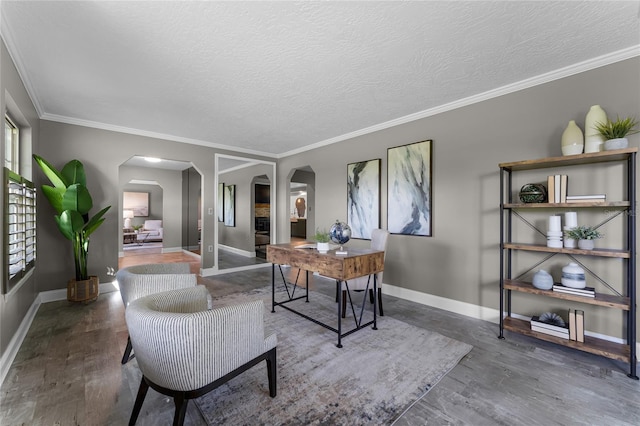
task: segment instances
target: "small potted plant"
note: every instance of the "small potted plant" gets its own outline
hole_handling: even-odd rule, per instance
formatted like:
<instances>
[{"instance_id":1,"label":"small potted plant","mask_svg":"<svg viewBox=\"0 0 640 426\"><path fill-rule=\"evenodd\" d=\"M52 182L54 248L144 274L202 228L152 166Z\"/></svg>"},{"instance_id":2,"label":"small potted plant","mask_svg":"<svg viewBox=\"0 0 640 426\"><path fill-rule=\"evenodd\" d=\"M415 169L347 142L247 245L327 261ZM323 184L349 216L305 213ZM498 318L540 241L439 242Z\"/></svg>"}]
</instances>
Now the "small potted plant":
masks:
<instances>
[{"instance_id":1,"label":"small potted plant","mask_svg":"<svg viewBox=\"0 0 640 426\"><path fill-rule=\"evenodd\" d=\"M604 235L594 228L589 226L579 226L565 231L565 237L573 239L578 241L578 248L585 250L592 250L595 244L594 240L597 239L602 238Z\"/></svg>"},{"instance_id":2,"label":"small potted plant","mask_svg":"<svg viewBox=\"0 0 640 426\"><path fill-rule=\"evenodd\" d=\"M321 230L317 228L315 233L314 238L317 244L317 250L321 253L327 253L329 250L329 243L330 239L329 232L325 229Z\"/></svg>"},{"instance_id":3,"label":"small potted plant","mask_svg":"<svg viewBox=\"0 0 640 426\"><path fill-rule=\"evenodd\" d=\"M607 150L623 149L628 147L628 142L627 135L638 133L635 127L638 123L636 119L632 117L621 119L617 116L616 121L607 120L606 122L598 122L595 126L597 131L605 138L604 149Z\"/></svg>"}]
</instances>

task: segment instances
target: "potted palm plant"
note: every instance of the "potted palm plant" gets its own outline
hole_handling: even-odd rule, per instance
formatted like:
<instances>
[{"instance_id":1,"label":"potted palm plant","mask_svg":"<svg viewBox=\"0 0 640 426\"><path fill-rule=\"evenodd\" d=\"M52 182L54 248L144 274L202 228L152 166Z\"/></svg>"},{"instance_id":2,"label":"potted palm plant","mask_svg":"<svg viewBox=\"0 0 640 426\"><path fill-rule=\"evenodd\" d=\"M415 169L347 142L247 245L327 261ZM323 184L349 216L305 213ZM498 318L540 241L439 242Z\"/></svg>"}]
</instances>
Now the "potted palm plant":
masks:
<instances>
[{"instance_id":1,"label":"potted palm plant","mask_svg":"<svg viewBox=\"0 0 640 426\"><path fill-rule=\"evenodd\" d=\"M58 228L64 237L72 241L75 266L75 278L69 281L67 287L67 300L72 301L81 301L85 302L95 300L99 293L99 281L97 276L88 276L87 264L90 236L105 220L104 215L111 206L107 206L90 218L89 213L93 206L92 198L86 186L86 178L83 164L78 160L71 160L59 171L43 158L34 153L33 158L53 186L43 184L41 188L43 193L56 212L54 218Z\"/></svg>"},{"instance_id":2,"label":"potted palm plant","mask_svg":"<svg viewBox=\"0 0 640 426\"><path fill-rule=\"evenodd\" d=\"M604 148L607 150L623 149L628 147L628 142L627 135L638 133L635 127L638 123L636 119L632 117L621 119L617 116L616 121L607 120L606 122L600 122L596 123L596 129L605 139Z\"/></svg>"},{"instance_id":3,"label":"potted palm plant","mask_svg":"<svg viewBox=\"0 0 640 426\"><path fill-rule=\"evenodd\" d=\"M565 231L565 237L573 239L578 240L578 248L585 250L592 250L595 244L595 240L603 237L604 235L594 228L589 226L579 226Z\"/></svg>"}]
</instances>

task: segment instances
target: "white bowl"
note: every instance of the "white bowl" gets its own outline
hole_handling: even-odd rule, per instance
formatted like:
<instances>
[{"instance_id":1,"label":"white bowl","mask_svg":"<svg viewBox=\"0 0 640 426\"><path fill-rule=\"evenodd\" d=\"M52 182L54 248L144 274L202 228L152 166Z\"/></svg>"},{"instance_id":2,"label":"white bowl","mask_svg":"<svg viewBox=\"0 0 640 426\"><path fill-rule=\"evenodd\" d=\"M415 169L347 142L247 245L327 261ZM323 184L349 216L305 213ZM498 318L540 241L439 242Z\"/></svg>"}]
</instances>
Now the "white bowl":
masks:
<instances>
[{"instance_id":1,"label":"white bowl","mask_svg":"<svg viewBox=\"0 0 640 426\"><path fill-rule=\"evenodd\" d=\"M628 147L628 139L626 138L617 138L615 139L611 139L604 142L604 149L607 150L614 150L623 149Z\"/></svg>"}]
</instances>

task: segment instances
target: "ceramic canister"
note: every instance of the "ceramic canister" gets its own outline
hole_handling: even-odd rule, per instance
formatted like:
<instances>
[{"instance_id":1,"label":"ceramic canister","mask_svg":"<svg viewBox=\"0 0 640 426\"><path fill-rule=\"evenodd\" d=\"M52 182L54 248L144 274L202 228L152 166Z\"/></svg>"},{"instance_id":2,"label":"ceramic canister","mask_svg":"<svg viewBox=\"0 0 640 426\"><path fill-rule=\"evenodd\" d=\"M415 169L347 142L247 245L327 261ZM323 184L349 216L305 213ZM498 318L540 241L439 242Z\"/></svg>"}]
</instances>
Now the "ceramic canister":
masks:
<instances>
[{"instance_id":1,"label":"ceramic canister","mask_svg":"<svg viewBox=\"0 0 640 426\"><path fill-rule=\"evenodd\" d=\"M584 288L586 285L585 273L584 269L580 267L577 263L571 262L569 264L562 268L562 275L561 282L563 286L574 288Z\"/></svg>"}]
</instances>

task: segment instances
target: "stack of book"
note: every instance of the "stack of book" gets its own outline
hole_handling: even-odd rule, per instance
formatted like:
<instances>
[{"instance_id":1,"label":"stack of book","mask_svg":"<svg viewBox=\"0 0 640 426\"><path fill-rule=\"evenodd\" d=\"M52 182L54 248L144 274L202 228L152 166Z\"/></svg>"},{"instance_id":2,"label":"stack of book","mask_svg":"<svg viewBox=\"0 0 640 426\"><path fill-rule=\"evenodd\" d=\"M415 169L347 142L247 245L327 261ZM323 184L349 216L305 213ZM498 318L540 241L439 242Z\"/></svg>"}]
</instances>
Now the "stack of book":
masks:
<instances>
[{"instance_id":1,"label":"stack of book","mask_svg":"<svg viewBox=\"0 0 640 426\"><path fill-rule=\"evenodd\" d=\"M592 195L575 195L571 196L567 195L565 203L569 203L592 202L602 202L606 201L606 194L594 194Z\"/></svg>"},{"instance_id":2,"label":"stack of book","mask_svg":"<svg viewBox=\"0 0 640 426\"><path fill-rule=\"evenodd\" d=\"M567 287L563 285L558 283L554 283L552 290L556 292L575 295L595 298L595 289L592 287L585 287L580 289L578 288Z\"/></svg>"},{"instance_id":3,"label":"stack of book","mask_svg":"<svg viewBox=\"0 0 640 426\"><path fill-rule=\"evenodd\" d=\"M569 332L569 328L555 325L539 321L539 316L535 316L531 318L531 329L536 332L551 335L557 337L563 338L569 340L570 338Z\"/></svg>"},{"instance_id":4,"label":"stack of book","mask_svg":"<svg viewBox=\"0 0 640 426\"><path fill-rule=\"evenodd\" d=\"M573 310L569 309L569 339L575 341L580 342L584 342L585 337L584 330L584 311L580 310Z\"/></svg>"},{"instance_id":5,"label":"stack of book","mask_svg":"<svg viewBox=\"0 0 640 426\"><path fill-rule=\"evenodd\" d=\"M552 175L548 176L547 181L548 191L548 203L563 203L567 202L567 197L568 175L557 175Z\"/></svg>"}]
</instances>

